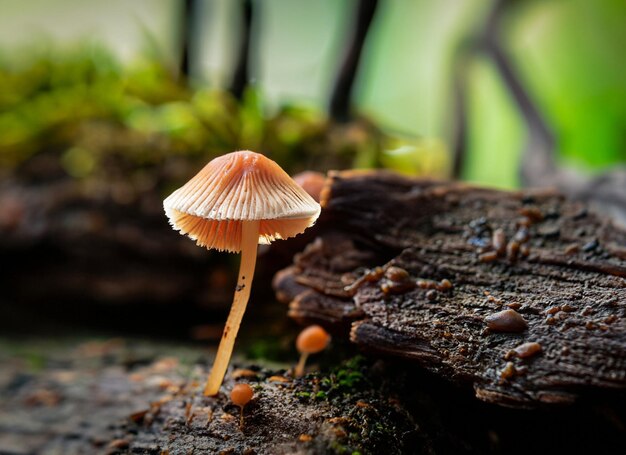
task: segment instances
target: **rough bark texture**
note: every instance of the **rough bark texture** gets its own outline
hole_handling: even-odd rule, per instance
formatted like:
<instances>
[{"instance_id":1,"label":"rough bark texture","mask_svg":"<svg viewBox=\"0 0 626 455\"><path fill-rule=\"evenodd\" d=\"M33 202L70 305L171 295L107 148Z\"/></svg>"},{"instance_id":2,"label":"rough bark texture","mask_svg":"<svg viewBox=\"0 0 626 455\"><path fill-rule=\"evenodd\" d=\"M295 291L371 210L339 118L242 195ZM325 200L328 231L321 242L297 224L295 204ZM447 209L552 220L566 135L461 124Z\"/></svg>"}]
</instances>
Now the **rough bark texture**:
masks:
<instances>
[{"instance_id":1,"label":"rough bark texture","mask_svg":"<svg viewBox=\"0 0 626 455\"><path fill-rule=\"evenodd\" d=\"M528 407L544 403L571 403L577 396L605 389L626 389L626 234L580 205L550 191L515 193L476 188L460 184L416 181L386 173L333 173L327 184L319 238L295 259L294 265L276 275L275 286L279 299L290 303L289 315L299 321L317 321L347 336L364 350L409 359L446 378L472 385L479 399L507 406Z\"/></svg>"}]
</instances>

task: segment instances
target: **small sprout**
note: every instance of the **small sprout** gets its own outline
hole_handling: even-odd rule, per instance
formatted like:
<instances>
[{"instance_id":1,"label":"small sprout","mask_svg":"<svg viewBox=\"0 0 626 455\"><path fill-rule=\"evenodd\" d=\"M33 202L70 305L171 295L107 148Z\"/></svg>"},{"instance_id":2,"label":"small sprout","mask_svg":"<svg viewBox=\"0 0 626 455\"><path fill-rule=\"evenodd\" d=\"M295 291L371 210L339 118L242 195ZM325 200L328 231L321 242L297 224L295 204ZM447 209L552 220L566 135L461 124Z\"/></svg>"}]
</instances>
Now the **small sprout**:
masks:
<instances>
[{"instance_id":1,"label":"small sprout","mask_svg":"<svg viewBox=\"0 0 626 455\"><path fill-rule=\"evenodd\" d=\"M185 412L186 424L189 425L190 425L192 420L193 420L193 411L192 413L193 404L192 402L188 402L185 407Z\"/></svg>"},{"instance_id":2,"label":"small sprout","mask_svg":"<svg viewBox=\"0 0 626 455\"><path fill-rule=\"evenodd\" d=\"M205 423L205 427L206 427L212 422L213 418L213 412L212 408L208 407L205 407L204 409L206 413L207 418Z\"/></svg>"},{"instance_id":3,"label":"small sprout","mask_svg":"<svg viewBox=\"0 0 626 455\"><path fill-rule=\"evenodd\" d=\"M322 400L327 398L327 396L326 392L322 391L318 391L315 395L315 398L318 399Z\"/></svg>"},{"instance_id":4,"label":"small sprout","mask_svg":"<svg viewBox=\"0 0 626 455\"><path fill-rule=\"evenodd\" d=\"M300 359L294 373L298 377L303 375L306 362L308 355L317 353L325 349L330 341L330 336L320 325L313 325L304 329L298 336L296 342L296 346L301 355Z\"/></svg>"},{"instance_id":5,"label":"small sprout","mask_svg":"<svg viewBox=\"0 0 626 455\"><path fill-rule=\"evenodd\" d=\"M243 429L243 411L245 406L249 403L252 398L254 393L252 389L249 385L244 383L240 383L235 385L232 390L230 395L232 403L240 407L240 429Z\"/></svg>"}]
</instances>

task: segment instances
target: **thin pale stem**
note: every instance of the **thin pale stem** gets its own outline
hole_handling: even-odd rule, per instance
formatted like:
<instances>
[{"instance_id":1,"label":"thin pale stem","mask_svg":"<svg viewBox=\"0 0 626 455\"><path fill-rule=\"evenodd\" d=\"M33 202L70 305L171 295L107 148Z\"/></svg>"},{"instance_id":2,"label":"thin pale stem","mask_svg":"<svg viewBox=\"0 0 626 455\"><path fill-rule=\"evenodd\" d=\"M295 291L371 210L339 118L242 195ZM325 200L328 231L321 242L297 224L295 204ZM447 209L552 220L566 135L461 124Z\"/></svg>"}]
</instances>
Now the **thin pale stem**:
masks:
<instances>
[{"instance_id":1,"label":"thin pale stem","mask_svg":"<svg viewBox=\"0 0 626 455\"><path fill-rule=\"evenodd\" d=\"M244 407L242 406L240 406L240 422L239 427L243 432L244 420L244 413L243 415Z\"/></svg>"},{"instance_id":2,"label":"thin pale stem","mask_svg":"<svg viewBox=\"0 0 626 455\"><path fill-rule=\"evenodd\" d=\"M218 394L233 351L235 341L249 298L256 261L259 235L259 221L242 221L242 240L241 259L238 280L233 302L224 330L217 354L203 394L210 397Z\"/></svg>"},{"instance_id":3,"label":"thin pale stem","mask_svg":"<svg viewBox=\"0 0 626 455\"><path fill-rule=\"evenodd\" d=\"M304 374L305 366L309 354L307 353L302 353L300 357L299 361L295 369L294 373L296 377L300 377Z\"/></svg>"}]
</instances>

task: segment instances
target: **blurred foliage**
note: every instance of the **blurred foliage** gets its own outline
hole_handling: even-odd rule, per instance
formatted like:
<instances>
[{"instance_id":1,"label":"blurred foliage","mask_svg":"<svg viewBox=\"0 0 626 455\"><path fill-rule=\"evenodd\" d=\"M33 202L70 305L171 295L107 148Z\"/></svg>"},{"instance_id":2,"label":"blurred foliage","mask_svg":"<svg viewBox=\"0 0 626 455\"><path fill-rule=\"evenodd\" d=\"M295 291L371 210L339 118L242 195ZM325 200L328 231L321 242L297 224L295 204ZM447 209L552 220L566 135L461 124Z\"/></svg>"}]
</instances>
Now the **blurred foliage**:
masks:
<instances>
[{"instance_id":1,"label":"blurred foliage","mask_svg":"<svg viewBox=\"0 0 626 455\"><path fill-rule=\"evenodd\" d=\"M601 172L607 167L626 163L626 59L621 57L626 39L626 3L621 0L599 0L592 2L584 0L529 0L509 3L502 25L502 43L517 69L527 91L555 135L559 163L574 167L583 172ZM469 98L469 142L467 163L463 175L467 180L505 187L518 186L520 153L526 142L526 126L515 103L492 62L481 56L468 68Z\"/></svg>"},{"instance_id":2,"label":"blurred foliage","mask_svg":"<svg viewBox=\"0 0 626 455\"><path fill-rule=\"evenodd\" d=\"M450 157L446 147L443 141L437 138L391 138L387 142L387 146L381 155L381 162L384 167L400 173L411 175L432 176L437 176L439 177L447 175L450 165Z\"/></svg>"},{"instance_id":3,"label":"blurred foliage","mask_svg":"<svg viewBox=\"0 0 626 455\"><path fill-rule=\"evenodd\" d=\"M558 1L554 0L549 2L528 2L513 8L508 18L507 36L515 58L527 85L557 136L559 149L563 161L593 170L617 163L626 163L626 61L623 57L626 40L626 2L619 0L599 0L592 2L581 0Z\"/></svg>"},{"instance_id":4,"label":"blurred foliage","mask_svg":"<svg viewBox=\"0 0 626 455\"><path fill-rule=\"evenodd\" d=\"M468 140L463 178L470 181L505 188L519 187L519 164L526 139L523 118L512 102L510 94L498 74L492 61L484 57L474 59L467 68L468 100L467 106Z\"/></svg>"},{"instance_id":5,"label":"blurred foliage","mask_svg":"<svg viewBox=\"0 0 626 455\"><path fill-rule=\"evenodd\" d=\"M602 171L603 167L626 163L626 61L622 56L626 38L626 3L622 0L510 0L505 2L499 39L504 50L509 55L528 94L536 104L557 139L557 155L560 163L578 167L585 171ZM410 2L383 2L376 24L368 38L368 46L364 61L362 81L358 87L358 103L360 108L376 115L381 123L403 130L441 138L451 144L450 124L453 113L452 76L458 64L458 47L481 38L494 1L468 0L461 2L450 0L430 1L419 0ZM520 154L526 143L526 126L517 106L496 67L484 52L478 52L463 69L463 79L467 86L468 141L462 178L473 182L507 188L519 186Z\"/></svg>"},{"instance_id":6,"label":"blurred foliage","mask_svg":"<svg viewBox=\"0 0 626 455\"><path fill-rule=\"evenodd\" d=\"M363 118L347 124L334 124L318 111L294 106L284 106L273 115L267 116L258 91L249 89L240 103L227 92L206 89L192 90L179 80L173 72L155 60L144 59L124 67L102 48L87 46L72 50L28 53L28 58L0 58L0 132L0 169L17 171L31 159L43 155L52 156L67 175L78 180L100 175L104 179L134 177L138 170L153 167L164 169L168 183L174 185L189 177L189 165L194 169L214 156L240 149L250 149L266 153L292 173L304 170L378 166L383 162L394 168L399 158L393 153L380 159L385 149L398 149L406 142L403 160L412 154L414 159L424 155L424 146L390 137ZM415 172L437 169L444 173L443 166L415 167ZM174 165L182 156L187 167Z\"/></svg>"},{"instance_id":7,"label":"blurred foliage","mask_svg":"<svg viewBox=\"0 0 626 455\"><path fill-rule=\"evenodd\" d=\"M410 173L448 175L447 148L454 145L450 133L452 95L450 80L459 44L481 35L493 1L382 2L363 57L354 102L360 112L367 112L379 125L424 136L409 138L383 131L364 120L341 126L330 123L322 113L340 54L350 5L328 0L313 3L276 0L265 4L259 27L263 35L258 57L263 62L256 77L261 91L250 91L240 104L226 92L188 89L162 61L175 33L169 27L146 29L150 57L124 67L103 48L88 46L68 51L27 48L0 54L0 169L11 168L42 152L56 151L71 176L88 176L102 169L103 157L115 154L135 163L158 164L172 156L200 162L215 154L248 147L266 152L290 170L383 166ZM556 136L560 161L591 171L626 161L626 60L620 57L626 37L626 3L622 0L527 0L506 2L500 39L527 90ZM467 157L462 176L470 181L504 187L517 187L520 153L525 143L526 126L494 63L481 53L466 66L468 129ZM208 30L228 29L228 33L212 33L206 57L214 68L202 76L225 86L230 69L230 53L238 25L229 21L229 2L218 2L204 18ZM19 2L4 9L5 35L32 41L33 30L81 29L67 17L58 22L45 20L52 11L72 10L79 2L72 0L61 6L38 6L35 20ZM123 7L111 5L98 10L107 16L101 25L111 35L107 45L116 50L134 45L136 52L147 43L123 41L136 31L137 23L122 25L136 6L128 2ZM318 110L288 105L268 115L268 106L274 108L288 98L311 104ZM150 18L159 8L172 8L168 2L155 2ZM94 33L94 39L107 43L105 34ZM28 24L17 30L13 22ZM10 15L11 10L23 10L22 14Z\"/></svg>"}]
</instances>

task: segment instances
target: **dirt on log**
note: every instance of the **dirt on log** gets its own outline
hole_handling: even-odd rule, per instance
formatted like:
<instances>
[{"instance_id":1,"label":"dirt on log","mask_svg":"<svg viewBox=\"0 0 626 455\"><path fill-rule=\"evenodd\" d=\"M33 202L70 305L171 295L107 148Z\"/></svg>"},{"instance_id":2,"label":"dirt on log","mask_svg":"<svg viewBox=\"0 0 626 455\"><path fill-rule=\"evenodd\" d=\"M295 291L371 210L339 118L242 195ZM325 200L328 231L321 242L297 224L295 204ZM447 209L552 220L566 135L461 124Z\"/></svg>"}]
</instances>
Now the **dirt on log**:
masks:
<instances>
[{"instance_id":1,"label":"dirt on log","mask_svg":"<svg viewBox=\"0 0 626 455\"><path fill-rule=\"evenodd\" d=\"M293 261L295 265L276 274L274 285L279 299L289 303L289 315L300 322L319 322L348 337L363 350L408 359L445 378L473 386L478 399L506 406L531 407L541 404L570 403L580 396L608 390L621 394L626 387L626 233L582 205L551 191L505 192L453 183L418 181L383 172L348 172L331 174L323 195L323 209L318 239Z\"/></svg>"},{"instance_id":2,"label":"dirt on log","mask_svg":"<svg viewBox=\"0 0 626 455\"><path fill-rule=\"evenodd\" d=\"M461 434L452 439L440 424L428 433L420 428L400 399L404 384L397 375L385 376L387 370L356 356L322 373L315 371L296 379L286 369L272 370L251 363L230 369L219 396L204 397L202 391L207 374L206 361L200 349L120 339L92 340L62 348L47 346L25 356L21 345L19 355L0 355L0 453L14 455L131 454L230 454L234 455L356 453L433 453L434 446L442 445L457 452L459 442L468 444ZM242 411L230 401L229 394L235 383L248 383L255 394ZM165 349L176 356L159 355ZM32 364L33 355L37 357L37 366ZM422 415L428 417L432 414L423 410Z\"/></svg>"}]
</instances>

